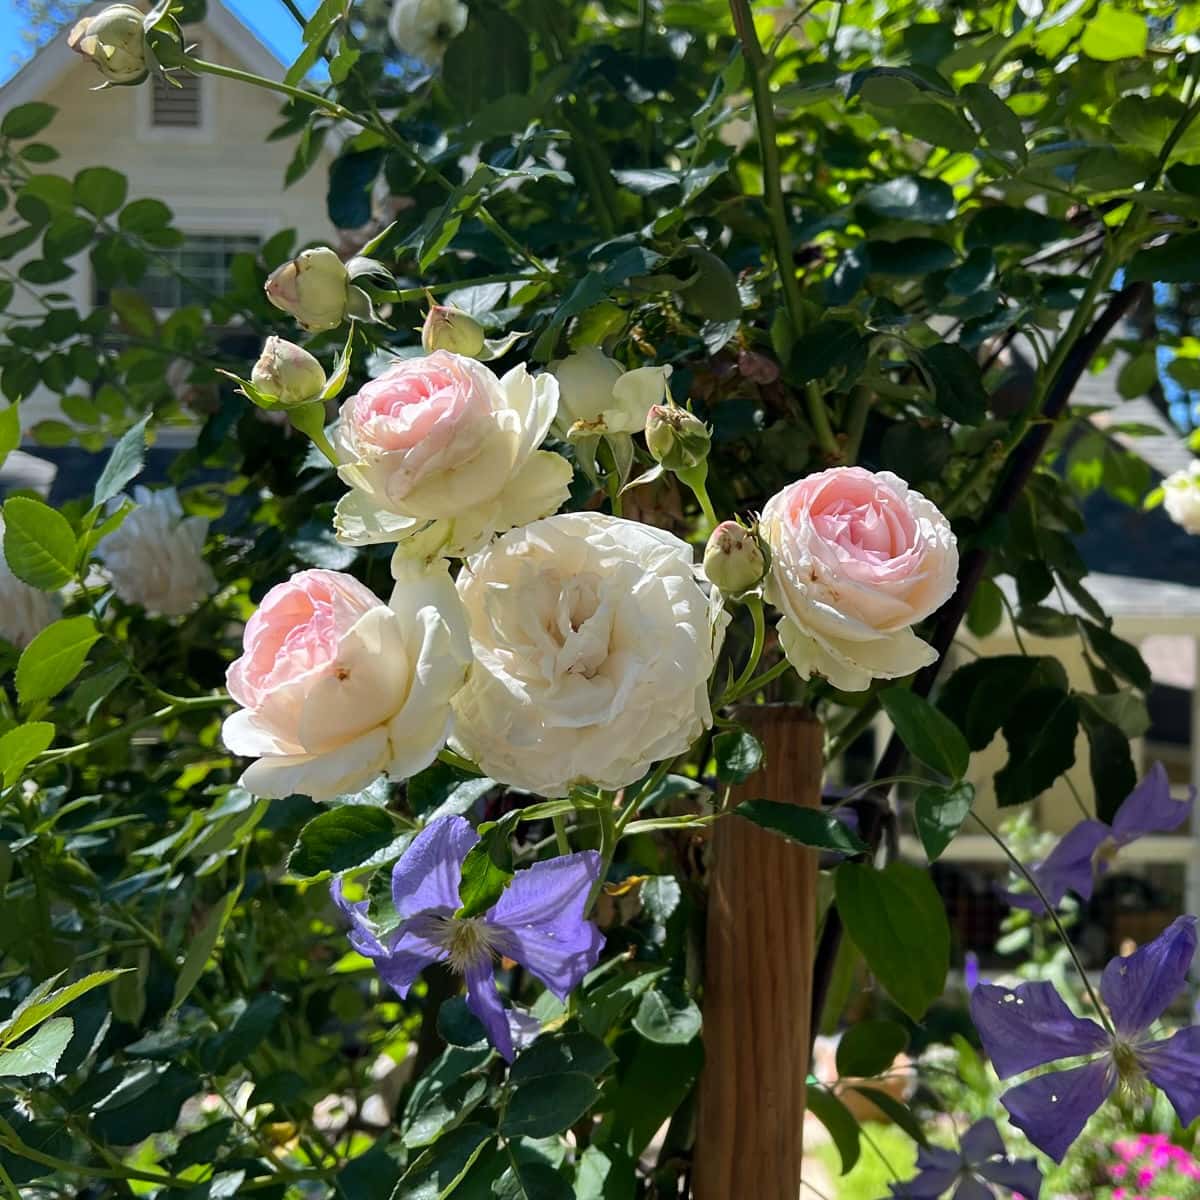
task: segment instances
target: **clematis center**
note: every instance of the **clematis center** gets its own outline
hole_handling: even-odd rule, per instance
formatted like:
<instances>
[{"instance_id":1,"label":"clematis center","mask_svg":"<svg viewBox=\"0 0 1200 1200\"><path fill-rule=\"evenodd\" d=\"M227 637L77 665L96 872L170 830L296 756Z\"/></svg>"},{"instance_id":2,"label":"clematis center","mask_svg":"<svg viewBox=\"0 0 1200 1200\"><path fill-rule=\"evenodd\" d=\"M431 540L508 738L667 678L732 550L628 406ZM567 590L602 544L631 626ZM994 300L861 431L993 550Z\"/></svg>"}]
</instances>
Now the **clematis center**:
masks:
<instances>
[{"instance_id":1,"label":"clematis center","mask_svg":"<svg viewBox=\"0 0 1200 1200\"><path fill-rule=\"evenodd\" d=\"M1124 1093L1134 1100L1142 1098L1148 1090L1148 1084L1143 1067L1138 1057L1136 1049L1132 1044L1120 1038L1116 1038L1113 1042L1111 1053L1113 1063L1117 1073L1119 1085Z\"/></svg>"},{"instance_id":2,"label":"clematis center","mask_svg":"<svg viewBox=\"0 0 1200 1200\"><path fill-rule=\"evenodd\" d=\"M1097 847L1092 857L1093 867L1096 872L1101 874L1109 869L1116 858L1121 847L1114 837L1108 837Z\"/></svg>"},{"instance_id":3,"label":"clematis center","mask_svg":"<svg viewBox=\"0 0 1200 1200\"><path fill-rule=\"evenodd\" d=\"M441 917L437 919L438 927L432 939L440 943L447 952L450 966L456 973L463 974L469 967L491 960L495 954L494 943L494 931L482 917L463 918Z\"/></svg>"}]
</instances>

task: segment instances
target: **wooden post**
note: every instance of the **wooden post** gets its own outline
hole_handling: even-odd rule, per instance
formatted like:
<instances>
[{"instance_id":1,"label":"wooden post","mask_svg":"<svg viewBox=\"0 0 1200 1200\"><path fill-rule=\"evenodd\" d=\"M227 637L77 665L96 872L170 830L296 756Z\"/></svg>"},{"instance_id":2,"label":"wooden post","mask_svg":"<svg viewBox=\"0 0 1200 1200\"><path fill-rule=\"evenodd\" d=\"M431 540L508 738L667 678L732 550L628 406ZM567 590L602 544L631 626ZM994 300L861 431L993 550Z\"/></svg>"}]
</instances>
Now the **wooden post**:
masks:
<instances>
[{"instance_id":1,"label":"wooden post","mask_svg":"<svg viewBox=\"0 0 1200 1200\"><path fill-rule=\"evenodd\" d=\"M726 817L715 824L709 889L703 1035L706 1061L700 1085L693 1193L696 1200L797 1200L801 1185L802 1135L808 1069L816 903L817 854L760 829L740 818ZM765 750L764 767L734 790L731 803L757 798L809 806L820 804L823 765L821 724L806 709L784 705L745 707L736 715L761 741Z\"/></svg>"}]
</instances>

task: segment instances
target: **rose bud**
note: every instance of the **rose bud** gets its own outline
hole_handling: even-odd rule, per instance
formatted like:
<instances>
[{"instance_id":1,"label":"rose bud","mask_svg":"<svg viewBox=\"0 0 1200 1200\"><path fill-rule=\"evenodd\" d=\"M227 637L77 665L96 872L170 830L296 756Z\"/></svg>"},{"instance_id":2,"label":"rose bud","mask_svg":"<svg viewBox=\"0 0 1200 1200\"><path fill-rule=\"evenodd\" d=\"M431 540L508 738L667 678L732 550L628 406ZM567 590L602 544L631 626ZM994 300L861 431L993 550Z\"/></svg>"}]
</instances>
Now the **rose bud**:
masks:
<instances>
[{"instance_id":1,"label":"rose bud","mask_svg":"<svg viewBox=\"0 0 1200 1200\"><path fill-rule=\"evenodd\" d=\"M430 309L422 330L422 344L427 353L443 350L473 358L478 356L485 346L485 331L478 321L465 312L451 306L433 305Z\"/></svg>"},{"instance_id":2,"label":"rose bud","mask_svg":"<svg viewBox=\"0 0 1200 1200\"><path fill-rule=\"evenodd\" d=\"M319 398L326 385L326 374L317 359L302 347L276 336L267 339L260 357L252 371L251 380L255 388L265 397L284 407L292 407L309 403Z\"/></svg>"},{"instance_id":3,"label":"rose bud","mask_svg":"<svg viewBox=\"0 0 1200 1200\"><path fill-rule=\"evenodd\" d=\"M703 569L708 580L726 596L737 597L757 587L767 573L767 557L755 531L744 527L733 521L725 521L716 527L708 540L703 559Z\"/></svg>"},{"instance_id":4,"label":"rose bud","mask_svg":"<svg viewBox=\"0 0 1200 1200\"><path fill-rule=\"evenodd\" d=\"M350 278L347 269L335 251L326 246L304 251L296 258L277 268L266 281L265 290L268 300L276 307L294 316L300 325L310 332L320 332L336 328L346 319L350 305Z\"/></svg>"},{"instance_id":5,"label":"rose bud","mask_svg":"<svg viewBox=\"0 0 1200 1200\"><path fill-rule=\"evenodd\" d=\"M647 415L645 430L647 446L654 459L666 469L675 472L692 470L706 460L711 442L711 434L704 422L687 410L672 404L652 406Z\"/></svg>"},{"instance_id":6,"label":"rose bud","mask_svg":"<svg viewBox=\"0 0 1200 1200\"><path fill-rule=\"evenodd\" d=\"M780 374L779 366L774 360L757 352L743 349L739 353L737 363L739 374L748 381L762 385L768 385L777 381Z\"/></svg>"},{"instance_id":7,"label":"rose bud","mask_svg":"<svg viewBox=\"0 0 1200 1200\"><path fill-rule=\"evenodd\" d=\"M84 17L75 24L68 37L68 47L91 60L109 84L130 85L141 83L148 75L146 39L143 13L131 4L115 4L90 17Z\"/></svg>"}]
</instances>

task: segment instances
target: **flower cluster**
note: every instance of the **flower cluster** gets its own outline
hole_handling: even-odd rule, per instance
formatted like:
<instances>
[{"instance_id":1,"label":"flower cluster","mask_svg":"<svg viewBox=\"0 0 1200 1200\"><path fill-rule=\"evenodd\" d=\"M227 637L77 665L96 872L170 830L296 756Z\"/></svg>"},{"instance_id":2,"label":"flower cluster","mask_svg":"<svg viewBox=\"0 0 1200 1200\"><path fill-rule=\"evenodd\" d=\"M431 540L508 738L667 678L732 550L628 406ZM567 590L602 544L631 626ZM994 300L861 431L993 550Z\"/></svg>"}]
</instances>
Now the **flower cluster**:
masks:
<instances>
[{"instance_id":1,"label":"flower cluster","mask_svg":"<svg viewBox=\"0 0 1200 1200\"><path fill-rule=\"evenodd\" d=\"M1106 1169L1114 1185L1111 1200L1156 1200L1165 1194L1163 1189L1182 1179L1189 1181L1193 1189L1200 1180L1200 1162L1188 1151L1174 1144L1164 1134L1141 1134L1135 1139L1120 1139L1111 1146L1119 1161Z\"/></svg>"}]
</instances>

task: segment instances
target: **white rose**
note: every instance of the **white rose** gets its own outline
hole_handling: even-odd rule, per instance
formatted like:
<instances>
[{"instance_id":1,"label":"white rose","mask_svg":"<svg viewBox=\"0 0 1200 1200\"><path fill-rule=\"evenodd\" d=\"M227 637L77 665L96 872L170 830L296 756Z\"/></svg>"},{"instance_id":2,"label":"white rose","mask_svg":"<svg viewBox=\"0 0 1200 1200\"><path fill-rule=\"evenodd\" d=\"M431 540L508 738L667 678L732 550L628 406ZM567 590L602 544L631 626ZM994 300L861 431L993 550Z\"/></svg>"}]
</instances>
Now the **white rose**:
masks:
<instances>
[{"instance_id":1,"label":"white rose","mask_svg":"<svg viewBox=\"0 0 1200 1200\"><path fill-rule=\"evenodd\" d=\"M450 701L470 669L470 650L462 608L444 561L426 572L413 565L398 579L389 605L351 576L328 570L305 570L273 588L245 627L243 655L228 669L228 691L242 709L228 718L223 727L224 744L234 753L259 759L242 775L242 785L258 796L277 798L297 793L322 801L360 790L385 771L393 779L407 779L431 764L445 743L451 720Z\"/></svg>"},{"instance_id":2,"label":"white rose","mask_svg":"<svg viewBox=\"0 0 1200 1200\"><path fill-rule=\"evenodd\" d=\"M441 350L428 356L400 361L345 402L332 438L343 465L338 474L353 489L337 506L335 524L340 540L353 545L406 541L421 533L420 547L441 546L443 554L462 555L481 547L492 534L536 519L556 510L568 495L572 469L562 456L538 449L555 417L559 389L551 376L531 377L521 364L500 378L476 360Z\"/></svg>"},{"instance_id":3,"label":"white rose","mask_svg":"<svg viewBox=\"0 0 1200 1200\"><path fill-rule=\"evenodd\" d=\"M60 617L62 609L61 599L57 595L44 592L25 583L12 573L3 555L4 522L0 517L0 637L20 649L24 648L45 628Z\"/></svg>"},{"instance_id":4,"label":"white rose","mask_svg":"<svg viewBox=\"0 0 1200 1200\"><path fill-rule=\"evenodd\" d=\"M127 603L138 605L155 614L177 616L188 613L216 590L216 579L202 555L209 522L198 515L185 517L175 488L153 491L140 485L133 490L136 507L115 531L104 538L97 548L97 557L104 563L116 594Z\"/></svg>"},{"instance_id":5,"label":"white rose","mask_svg":"<svg viewBox=\"0 0 1200 1200\"><path fill-rule=\"evenodd\" d=\"M1191 535L1200 534L1200 460L1193 460L1189 467L1176 471L1163 481L1164 498L1163 503L1169 517Z\"/></svg>"},{"instance_id":6,"label":"white rose","mask_svg":"<svg viewBox=\"0 0 1200 1200\"><path fill-rule=\"evenodd\" d=\"M763 511L760 530L773 555L765 589L766 600L780 610L779 636L786 655L801 676L824 675L835 687L848 691L866 690L873 678L899 678L935 661L935 651L909 628L937 610L955 591L958 566L957 541L947 520L931 502L892 473L837 467L802 479L773 496Z\"/></svg>"},{"instance_id":7,"label":"white rose","mask_svg":"<svg viewBox=\"0 0 1200 1200\"><path fill-rule=\"evenodd\" d=\"M715 657L710 604L694 573L692 549L671 533L601 514L575 513L550 517L508 534L466 563L457 581L470 626L475 665L467 685L456 699L455 743L493 779L545 796L563 796L579 781L614 790L640 779L653 763L683 753L712 722L707 688Z\"/></svg>"},{"instance_id":8,"label":"white rose","mask_svg":"<svg viewBox=\"0 0 1200 1200\"><path fill-rule=\"evenodd\" d=\"M427 63L435 64L440 62L450 42L465 30L468 20L468 7L460 0L395 0L389 19L389 32L396 45L406 53Z\"/></svg>"},{"instance_id":9,"label":"white rose","mask_svg":"<svg viewBox=\"0 0 1200 1200\"><path fill-rule=\"evenodd\" d=\"M562 438L609 434L632 434L643 431L651 407L664 401L667 395L667 383L672 371L671 366L649 366L629 371L592 345L550 365L550 371L558 380L560 392L559 414L554 426Z\"/></svg>"}]
</instances>

